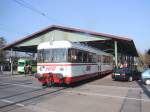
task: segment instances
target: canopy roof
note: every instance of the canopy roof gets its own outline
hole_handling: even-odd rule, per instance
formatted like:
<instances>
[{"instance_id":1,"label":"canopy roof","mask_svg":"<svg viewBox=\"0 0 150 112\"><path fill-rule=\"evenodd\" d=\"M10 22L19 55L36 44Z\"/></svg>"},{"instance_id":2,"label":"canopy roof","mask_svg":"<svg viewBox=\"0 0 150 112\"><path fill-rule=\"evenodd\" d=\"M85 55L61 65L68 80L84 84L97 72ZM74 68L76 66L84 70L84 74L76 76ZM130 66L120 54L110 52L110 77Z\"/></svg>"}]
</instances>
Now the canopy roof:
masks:
<instances>
[{"instance_id":1,"label":"canopy roof","mask_svg":"<svg viewBox=\"0 0 150 112\"><path fill-rule=\"evenodd\" d=\"M107 34L95 32L73 28L61 26L55 25L53 25L46 28L34 33L23 38L10 44L3 48L5 50L9 50L13 49L13 51L31 52L36 53L37 51L37 45L42 42L48 41L59 40L67 40L75 42L80 42L85 43L92 46L99 48L107 52L113 52L114 50L114 41L117 41L118 43L118 52L134 56L138 56L138 54L134 43L132 39L118 36Z\"/></svg>"}]
</instances>

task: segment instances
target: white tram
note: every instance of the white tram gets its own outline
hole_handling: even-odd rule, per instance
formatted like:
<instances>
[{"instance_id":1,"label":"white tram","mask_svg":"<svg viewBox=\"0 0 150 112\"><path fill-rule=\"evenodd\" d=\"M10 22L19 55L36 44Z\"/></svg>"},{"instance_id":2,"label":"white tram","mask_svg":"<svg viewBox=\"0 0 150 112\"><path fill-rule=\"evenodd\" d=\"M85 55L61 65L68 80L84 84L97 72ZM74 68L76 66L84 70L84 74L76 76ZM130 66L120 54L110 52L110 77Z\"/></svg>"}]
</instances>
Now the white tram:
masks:
<instances>
[{"instance_id":1,"label":"white tram","mask_svg":"<svg viewBox=\"0 0 150 112\"><path fill-rule=\"evenodd\" d=\"M113 66L113 56L100 50L93 48L83 44L78 43L66 41L56 41L52 42L47 42L39 44L37 50L38 48L38 54L37 73L37 77L42 84L55 83L62 83L69 84L78 81L97 76L101 76L104 74L112 72Z\"/></svg>"}]
</instances>

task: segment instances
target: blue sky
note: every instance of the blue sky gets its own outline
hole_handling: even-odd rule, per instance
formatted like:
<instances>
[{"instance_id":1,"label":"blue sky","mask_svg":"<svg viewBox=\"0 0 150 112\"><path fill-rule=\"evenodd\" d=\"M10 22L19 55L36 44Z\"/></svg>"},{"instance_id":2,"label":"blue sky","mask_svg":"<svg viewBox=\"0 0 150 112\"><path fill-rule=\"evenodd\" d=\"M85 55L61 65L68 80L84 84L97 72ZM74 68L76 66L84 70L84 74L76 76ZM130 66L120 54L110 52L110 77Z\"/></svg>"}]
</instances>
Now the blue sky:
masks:
<instances>
[{"instance_id":1,"label":"blue sky","mask_svg":"<svg viewBox=\"0 0 150 112\"><path fill-rule=\"evenodd\" d=\"M104 33L112 34L114 35L128 37L134 40L137 50L143 53L145 50L150 48L150 0L24 0L24 1L47 15L49 18L44 17L37 13L18 4L12 0L0 0L0 36L5 37L8 43L10 43L25 36L34 32L42 29L53 24L66 26L89 30Z\"/></svg>"}]
</instances>

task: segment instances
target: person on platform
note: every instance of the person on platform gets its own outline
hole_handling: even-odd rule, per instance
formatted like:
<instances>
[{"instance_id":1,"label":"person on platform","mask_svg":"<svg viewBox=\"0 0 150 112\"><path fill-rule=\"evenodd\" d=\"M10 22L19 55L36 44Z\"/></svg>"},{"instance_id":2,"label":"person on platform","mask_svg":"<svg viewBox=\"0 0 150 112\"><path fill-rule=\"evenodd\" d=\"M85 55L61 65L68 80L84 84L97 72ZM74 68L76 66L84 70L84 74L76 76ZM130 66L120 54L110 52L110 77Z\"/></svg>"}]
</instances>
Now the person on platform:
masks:
<instances>
[{"instance_id":1,"label":"person on platform","mask_svg":"<svg viewBox=\"0 0 150 112\"><path fill-rule=\"evenodd\" d=\"M25 64L24 69L25 76L27 74L29 74L29 64Z\"/></svg>"}]
</instances>

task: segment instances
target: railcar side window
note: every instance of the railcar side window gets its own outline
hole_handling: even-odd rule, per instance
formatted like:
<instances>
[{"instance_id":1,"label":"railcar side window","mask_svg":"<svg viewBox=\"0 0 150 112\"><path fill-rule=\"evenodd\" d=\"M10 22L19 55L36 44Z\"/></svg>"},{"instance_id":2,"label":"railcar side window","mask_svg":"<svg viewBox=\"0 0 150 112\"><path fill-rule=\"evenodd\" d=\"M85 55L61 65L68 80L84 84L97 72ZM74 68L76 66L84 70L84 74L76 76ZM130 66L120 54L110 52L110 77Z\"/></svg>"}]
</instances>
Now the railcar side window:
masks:
<instances>
[{"instance_id":1,"label":"railcar side window","mask_svg":"<svg viewBox=\"0 0 150 112\"><path fill-rule=\"evenodd\" d=\"M82 63L83 61L83 51L79 50L78 49L77 56L77 62Z\"/></svg>"},{"instance_id":2,"label":"railcar side window","mask_svg":"<svg viewBox=\"0 0 150 112\"><path fill-rule=\"evenodd\" d=\"M56 48L54 49L46 49L38 50L38 62L43 63L55 63L64 62L79 63L92 63L101 62L105 64L111 64L112 62L112 57L110 56L101 55L97 55L94 53L73 48L68 49L62 48Z\"/></svg>"},{"instance_id":3,"label":"railcar side window","mask_svg":"<svg viewBox=\"0 0 150 112\"><path fill-rule=\"evenodd\" d=\"M92 53L89 53L89 63L93 62L92 61Z\"/></svg>"},{"instance_id":4,"label":"railcar side window","mask_svg":"<svg viewBox=\"0 0 150 112\"><path fill-rule=\"evenodd\" d=\"M83 61L83 54L84 56L83 51L76 49L71 48L70 50L69 48L68 55L68 61L74 63L82 63Z\"/></svg>"},{"instance_id":5,"label":"railcar side window","mask_svg":"<svg viewBox=\"0 0 150 112\"><path fill-rule=\"evenodd\" d=\"M77 60L77 53L76 49L69 49L68 52L68 61L73 63L74 62L78 61Z\"/></svg>"},{"instance_id":6,"label":"railcar side window","mask_svg":"<svg viewBox=\"0 0 150 112\"><path fill-rule=\"evenodd\" d=\"M83 53L83 62L88 63L88 54L85 50Z\"/></svg>"},{"instance_id":7,"label":"railcar side window","mask_svg":"<svg viewBox=\"0 0 150 112\"><path fill-rule=\"evenodd\" d=\"M84 51L77 49L72 48L68 50L68 61L74 63L95 63L97 60L97 55L95 53L91 53L87 51Z\"/></svg>"},{"instance_id":8,"label":"railcar side window","mask_svg":"<svg viewBox=\"0 0 150 112\"><path fill-rule=\"evenodd\" d=\"M97 59L97 57L95 53L93 53L92 56L92 62L95 63L96 63Z\"/></svg>"},{"instance_id":9,"label":"railcar side window","mask_svg":"<svg viewBox=\"0 0 150 112\"><path fill-rule=\"evenodd\" d=\"M110 56L104 56L103 54L102 59L104 61L101 61L105 64L111 64L112 62L112 57Z\"/></svg>"},{"instance_id":10,"label":"railcar side window","mask_svg":"<svg viewBox=\"0 0 150 112\"><path fill-rule=\"evenodd\" d=\"M99 58L99 62L102 62L102 56L100 54Z\"/></svg>"}]
</instances>

